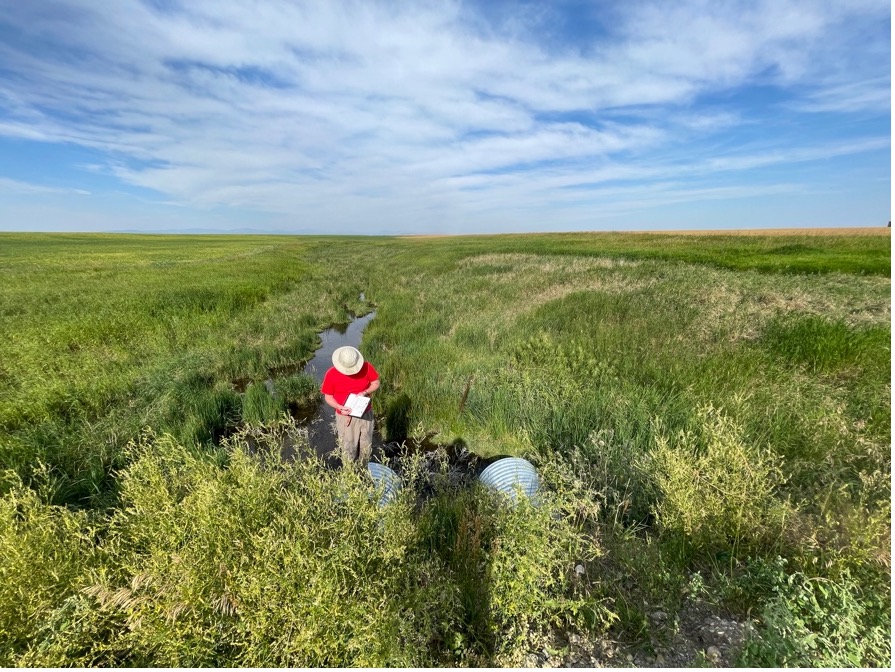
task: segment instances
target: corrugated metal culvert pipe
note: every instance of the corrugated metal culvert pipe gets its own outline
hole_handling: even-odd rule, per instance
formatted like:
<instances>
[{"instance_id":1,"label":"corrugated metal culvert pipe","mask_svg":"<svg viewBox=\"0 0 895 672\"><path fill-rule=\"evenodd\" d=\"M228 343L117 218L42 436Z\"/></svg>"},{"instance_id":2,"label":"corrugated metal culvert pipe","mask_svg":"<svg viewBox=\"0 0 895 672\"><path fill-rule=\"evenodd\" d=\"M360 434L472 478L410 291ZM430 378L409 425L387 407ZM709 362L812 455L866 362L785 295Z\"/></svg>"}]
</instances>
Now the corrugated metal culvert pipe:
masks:
<instances>
[{"instance_id":1,"label":"corrugated metal culvert pipe","mask_svg":"<svg viewBox=\"0 0 895 672\"><path fill-rule=\"evenodd\" d=\"M375 490L381 494L378 502L380 506L384 506L397 498L402 486L401 479L393 470L386 466L373 462L368 462L367 468L373 480Z\"/></svg>"},{"instance_id":2,"label":"corrugated metal culvert pipe","mask_svg":"<svg viewBox=\"0 0 895 672\"><path fill-rule=\"evenodd\" d=\"M506 495L515 503L517 495L517 488L534 503L537 503L537 494L539 487L539 480L534 466L526 460L518 457L506 457L495 461L485 468L478 477L479 481L487 487Z\"/></svg>"}]
</instances>

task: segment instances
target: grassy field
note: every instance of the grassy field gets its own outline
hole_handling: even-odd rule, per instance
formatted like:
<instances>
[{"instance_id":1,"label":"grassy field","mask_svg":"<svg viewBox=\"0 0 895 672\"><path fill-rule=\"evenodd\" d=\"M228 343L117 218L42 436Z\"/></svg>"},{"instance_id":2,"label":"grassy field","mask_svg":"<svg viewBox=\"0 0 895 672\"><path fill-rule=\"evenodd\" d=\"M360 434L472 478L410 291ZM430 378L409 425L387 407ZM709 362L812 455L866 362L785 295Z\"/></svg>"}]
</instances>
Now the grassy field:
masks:
<instances>
[{"instance_id":1,"label":"grassy field","mask_svg":"<svg viewBox=\"0 0 895 672\"><path fill-rule=\"evenodd\" d=\"M890 659L890 238L886 236L791 233L784 235L569 234L427 238L156 236L0 234L0 548L0 662L9 665L517 665L559 633L649 648L675 635L676 618L657 626L650 613L677 614L694 603L753 622L755 629L736 662L743 665L885 665ZM352 472L328 473L312 462L271 470L244 450L241 432L294 433L288 422L270 423L286 405L311 399L315 389L300 375L279 380L276 403L259 384L271 371L309 359L319 330L372 307L378 311L364 335L363 350L385 381L373 404L386 437L426 436L485 455L520 454L537 465L549 487L543 506L512 509L422 472L408 479L403 500L383 512L370 503L362 479ZM436 493L422 506L413 496L420 489Z\"/></svg>"}]
</instances>

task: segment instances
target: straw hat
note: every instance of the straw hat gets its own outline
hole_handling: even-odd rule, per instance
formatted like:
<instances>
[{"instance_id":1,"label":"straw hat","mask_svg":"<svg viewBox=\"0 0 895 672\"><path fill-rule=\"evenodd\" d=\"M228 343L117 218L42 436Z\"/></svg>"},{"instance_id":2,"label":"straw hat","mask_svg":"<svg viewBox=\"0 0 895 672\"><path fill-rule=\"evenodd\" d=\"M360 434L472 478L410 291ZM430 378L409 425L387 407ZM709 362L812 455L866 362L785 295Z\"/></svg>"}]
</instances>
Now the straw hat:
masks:
<instances>
[{"instance_id":1,"label":"straw hat","mask_svg":"<svg viewBox=\"0 0 895 672\"><path fill-rule=\"evenodd\" d=\"M332 358L333 366L340 372L346 375L352 375L358 373L364 364L364 360L362 355L356 348L349 346L344 346L336 349L333 353Z\"/></svg>"}]
</instances>

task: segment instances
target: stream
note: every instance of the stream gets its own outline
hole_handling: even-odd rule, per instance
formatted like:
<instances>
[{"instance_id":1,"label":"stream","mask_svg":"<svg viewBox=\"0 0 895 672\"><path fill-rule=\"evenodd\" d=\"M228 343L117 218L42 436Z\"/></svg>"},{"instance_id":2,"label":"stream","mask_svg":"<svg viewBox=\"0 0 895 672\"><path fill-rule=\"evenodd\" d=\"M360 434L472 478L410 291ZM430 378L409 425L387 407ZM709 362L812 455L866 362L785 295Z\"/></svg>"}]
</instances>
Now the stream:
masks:
<instances>
[{"instance_id":1,"label":"stream","mask_svg":"<svg viewBox=\"0 0 895 672\"><path fill-rule=\"evenodd\" d=\"M460 481L473 477L494 461L508 456L502 455L486 458L481 458L467 449L461 440L447 446L430 443L427 437L385 442L380 433L380 424L385 418L377 416L374 428L372 461L381 463L384 457L392 460L393 466L400 471L400 455L406 449L416 452L431 453L439 447L447 452L451 470ZM351 346L359 349L364 330L376 315L376 310L359 317L352 316L350 323L333 325L318 334L321 344L301 371L313 378L320 386L326 373L332 366L332 355L338 347ZM341 461L337 454L337 438L335 428L335 411L324 402L321 394L317 405L292 410L298 425L308 430L308 443L315 454L330 468L340 468ZM282 460L301 459L301 449L294 445L290 438L285 437L281 449ZM290 366L271 371L271 376L284 375L296 372L299 368ZM273 393L273 378L268 378L264 383ZM365 297L362 293L359 300L364 301Z\"/></svg>"}]
</instances>

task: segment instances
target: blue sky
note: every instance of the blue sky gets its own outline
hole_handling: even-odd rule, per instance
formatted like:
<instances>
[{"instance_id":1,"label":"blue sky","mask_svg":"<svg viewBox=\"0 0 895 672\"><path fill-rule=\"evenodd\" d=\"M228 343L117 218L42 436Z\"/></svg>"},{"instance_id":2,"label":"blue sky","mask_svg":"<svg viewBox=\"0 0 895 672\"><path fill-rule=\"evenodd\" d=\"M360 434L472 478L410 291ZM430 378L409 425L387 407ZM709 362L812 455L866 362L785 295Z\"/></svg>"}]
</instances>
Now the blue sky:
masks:
<instances>
[{"instance_id":1,"label":"blue sky","mask_svg":"<svg viewBox=\"0 0 895 672\"><path fill-rule=\"evenodd\" d=\"M33 0L0 3L0 230L119 231L237 231L368 234L883 226L891 218L890 13L889 0L723 0L552 2L336 2L269 0Z\"/></svg>"}]
</instances>

